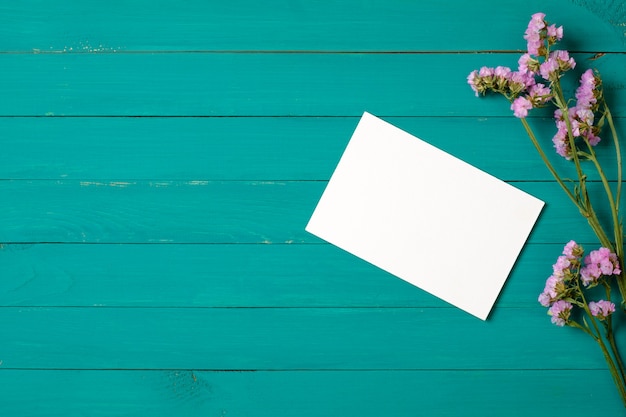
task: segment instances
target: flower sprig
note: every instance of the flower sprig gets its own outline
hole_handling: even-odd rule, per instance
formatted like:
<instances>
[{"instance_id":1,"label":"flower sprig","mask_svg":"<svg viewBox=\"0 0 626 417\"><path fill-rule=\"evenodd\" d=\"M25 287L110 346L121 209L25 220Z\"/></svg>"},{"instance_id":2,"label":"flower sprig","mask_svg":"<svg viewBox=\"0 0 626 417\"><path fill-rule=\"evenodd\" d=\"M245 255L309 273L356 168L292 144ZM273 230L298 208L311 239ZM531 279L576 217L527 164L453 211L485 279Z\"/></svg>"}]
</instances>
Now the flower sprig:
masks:
<instances>
[{"instance_id":1,"label":"flower sprig","mask_svg":"<svg viewBox=\"0 0 626 417\"><path fill-rule=\"evenodd\" d=\"M617 348L613 333L612 316L616 310L615 305L611 300L611 280L619 276L622 272L616 254L607 249L602 247L584 256L584 249L574 241L570 241L565 247L561 255L553 266L553 272L546 281L544 289L538 298L539 303L547 308L553 324L561 327L568 326L580 329L593 338L601 348L622 399L626 398L626 372ZM603 287L605 291L604 298L597 301L589 301L588 293L596 286Z\"/></svg>"},{"instance_id":2,"label":"flower sprig","mask_svg":"<svg viewBox=\"0 0 626 417\"><path fill-rule=\"evenodd\" d=\"M626 274L621 266L624 259L624 241L620 210L622 179L622 161L619 141L610 110L604 98L601 76L591 68L583 72L573 98L566 100L560 79L578 65L568 51L556 49L563 36L563 27L547 22L544 13L534 13L524 33L527 51L519 57L517 71L505 66L483 67L470 73L466 80L477 97L496 92L506 98L515 117L519 118L533 144L551 174L591 227L598 238L602 247L584 256L583 247L571 240L558 258L539 298L539 302L548 309L552 323L560 327L569 326L583 330L599 344L626 408L626 375L614 337L612 318L616 311L616 305L611 299L611 288L616 284L622 299L621 310L626 313ZM577 179L565 181L554 167L526 118L532 109L553 106L556 132L552 138L552 144L557 154L574 164ZM596 171L606 195L611 215L611 228L607 228L599 218L587 189L588 185L583 163L590 163ZM612 187L593 149L601 142L601 131L604 124L609 126L615 150L615 160L617 167L617 180ZM604 288L604 298L589 302L592 297L594 287Z\"/></svg>"}]
</instances>

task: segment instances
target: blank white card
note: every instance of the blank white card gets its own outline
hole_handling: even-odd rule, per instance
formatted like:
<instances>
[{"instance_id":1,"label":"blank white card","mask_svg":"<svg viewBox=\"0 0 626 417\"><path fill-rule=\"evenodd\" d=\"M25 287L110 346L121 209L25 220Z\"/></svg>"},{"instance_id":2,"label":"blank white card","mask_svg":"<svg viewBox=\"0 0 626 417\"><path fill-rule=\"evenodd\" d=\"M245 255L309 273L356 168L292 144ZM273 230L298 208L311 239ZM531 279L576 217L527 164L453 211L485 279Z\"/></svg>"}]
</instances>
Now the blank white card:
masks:
<instances>
[{"instance_id":1,"label":"blank white card","mask_svg":"<svg viewBox=\"0 0 626 417\"><path fill-rule=\"evenodd\" d=\"M346 251L482 319L486 320L526 240L544 205L542 201L472 166L368 113L364 113L306 228L309 232ZM444 126L440 134L446 134Z\"/></svg>"}]
</instances>

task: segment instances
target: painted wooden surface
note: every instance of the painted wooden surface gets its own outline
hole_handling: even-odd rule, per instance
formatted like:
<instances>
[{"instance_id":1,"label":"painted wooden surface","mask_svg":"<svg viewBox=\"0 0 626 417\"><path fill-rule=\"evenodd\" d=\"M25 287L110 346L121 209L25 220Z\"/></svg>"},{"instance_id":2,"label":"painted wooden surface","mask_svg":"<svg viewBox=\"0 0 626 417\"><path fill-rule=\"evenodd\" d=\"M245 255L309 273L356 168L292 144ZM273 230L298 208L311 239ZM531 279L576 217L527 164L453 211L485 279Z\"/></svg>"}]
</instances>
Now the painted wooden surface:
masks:
<instances>
[{"instance_id":1,"label":"painted wooden surface","mask_svg":"<svg viewBox=\"0 0 626 417\"><path fill-rule=\"evenodd\" d=\"M551 180L520 126L500 99L477 100L464 82L468 72L484 64L514 64L525 44L521 36L531 13L541 11L566 28L566 47L574 51L581 67L593 65L601 71L620 131L625 132L626 13L621 2L575 0L511 2L367 1L172 2L168 1L31 1L0 1L0 329L0 415L13 416L522 416L561 413L574 417L593 414L625 415L596 346L572 329L555 329L535 299L562 245L571 238L595 246L595 238ZM359 118L365 109L548 202L488 321L482 322L306 233L303 229ZM536 112L531 121L548 141L553 131L546 113ZM609 160L612 148L600 145L600 157ZM553 156L558 167L568 173L569 165Z\"/></svg>"}]
</instances>

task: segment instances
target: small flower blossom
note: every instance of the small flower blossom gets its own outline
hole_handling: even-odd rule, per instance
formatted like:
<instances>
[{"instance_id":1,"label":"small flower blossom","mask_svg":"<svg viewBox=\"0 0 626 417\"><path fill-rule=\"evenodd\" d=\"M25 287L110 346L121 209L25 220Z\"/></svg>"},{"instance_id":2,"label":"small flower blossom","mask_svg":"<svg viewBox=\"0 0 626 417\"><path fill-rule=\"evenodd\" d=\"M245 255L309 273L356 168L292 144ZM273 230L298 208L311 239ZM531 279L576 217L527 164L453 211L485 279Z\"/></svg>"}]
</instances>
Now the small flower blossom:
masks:
<instances>
[{"instance_id":1,"label":"small flower blossom","mask_svg":"<svg viewBox=\"0 0 626 417\"><path fill-rule=\"evenodd\" d=\"M533 105L533 107L537 107L541 106L545 104L552 98L552 94L550 88L541 83L537 83L529 88L528 92L529 98Z\"/></svg>"},{"instance_id":2,"label":"small flower blossom","mask_svg":"<svg viewBox=\"0 0 626 417\"><path fill-rule=\"evenodd\" d=\"M561 256L558 257L556 262L553 266L553 273L546 281L543 292L539 296L538 301L545 307L550 307L555 301L568 296L567 281L571 280L580 265L580 261L585 249L578 245L575 241L571 240L565 245Z\"/></svg>"},{"instance_id":3,"label":"small flower blossom","mask_svg":"<svg viewBox=\"0 0 626 417\"><path fill-rule=\"evenodd\" d=\"M562 50L558 50L550 53L549 57L540 66L539 71L542 77L546 80L550 80L555 77L559 77L562 72L575 68L576 64L575 60L569 56L569 52Z\"/></svg>"},{"instance_id":4,"label":"small flower blossom","mask_svg":"<svg viewBox=\"0 0 626 417\"><path fill-rule=\"evenodd\" d=\"M519 72L526 73L530 73L534 75L539 69L539 62L530 55L531 54L526 53L521 56L518 61L518 68Z\"/></svg>"},{"instance_id":5,"label":"small flower blossom","mask_svg":"<svg viewBox=\"0 0 626 417\"><path fill-rule=\"evenodd\" d=\"M530 73L518 71L510 73L509 83L508 87L511 95L516 96L525 91L531 87L535 84L535 80L534 76Z\"/></svg>"},{"instance_id":6,"label":"small flower blossom","mask_svg":"<svg viewBox=\"0 0 626 417\"><path fill-rule=\"evenodd\" d=\"M494 69L494 76L497 90L503 91L507 88L511 75L511 70L509 67L499 66Z\"/></svg>"},{"instance_id":7,"label":"small flower blossom","mask_svg":"<svg viewBox=\"0 0 626 417\"><path fill-rule=\"evenodd\" d=\"M554 58L550 57L540 65L540 69L539 71L542 77L546 80L550 80L550 77L556 73L559 67L557 60Z\"/></svg>"},{"instance_id":8,"label":"small flower blossom","mask_svg":"<svg viewBox=\"0 0 626 417\"><path fill-rule=\"evenodd\" d=\"M567 258L571 260L578 259L582 256L583 252L584 252L582 246L578 245L574 240L570 240L565 246L563 252L562 252Z\"/></svg>"},{"instance_id":9,"label":"small flower blossom","mask_svg":"<svg viewBox=\"0 0 626 417\"><path fill-rule=\"evenodd\" d=\"M528 114L528 110L533 108L532 102L525 97L518 97L512 102L511 108L514 112L515 117L521 118L525 118Z\"/></svg>"},{"instance_id":10,"label":"small flower blossom","mask_svg":"<svg viewBox=\"0 0 626 417\"><path fill-rule=\"evenodd\" d=\"M569 140L568 135L568 130L562 111L558 109L554 111L555 122L556 120L557 131L552 140L557 153L561 156L568 160L572 160L572 151ZM570 124L572 121L570 117Z\"/></svg>"},{"instance_id":11,"label":"small flower blossom","mask_svg":"<svg viewBox=\"0 0 626 417\"><path fill-rule=\"evenodd\" d=\"M569 321L569 319L573 305L569 302L562 300L558 300L560 301L556 301L548 311L548 313L551 317L551 322L556 325L562 327Z\"/></svg>"},{"instance_id":12,"label":"small flower blossom","mask_svg":"<svg viewBox=\"0 0 626 417\"><path fill-rule=\"evenodd\" d=\"M575 96L577 100L577 108L591 109L597 102L597 98L595 96L596 80L592 70L590 69L583 73L580 79L580 85L575 92Z\"/></svg>"},{"instance_id":13,"label":"small flower blossom","mask_svg":"<svg viewBox=\"0 0 626 417\"><path fill-rule=\"evenodd\" d=\"M474 70L468 75L467 80L468 83L472 89L475 93L476 97L478 97L480 93L484 93L484 90L481 90L480 86L478 83L478 78L479 78L477 70Z\"/></svg>"},{"instance_id":14,"label":"small flower blossom","mask_svg":"<svg viewBox=\"0 0 626 417\"><path fill-rule=\"evenodd\" d=\"M552 24L546 28L548 38L552 38L552 43L556 42L561 40L563 36L563 27L561 26L557 28L556 25Z\"/></svg>"},{"instance_id":15,"label":"small flower blossom","mask_svg":"<svg viewBox=\"0 0 626 417\"><path fill-rule=\"evenodd\" d=\"M559 64L561 70L564 71L575 68L576 64L575 60L571 57L569 55L568 51L564 50L557 50L550 53L550 55L556 59Z\"/></svg>"},{"instance_id":16,"label":"small flower blossom","mask_svg":"<svg viewBox=\"0 0 626 417\"><path fill-rule=\"evenodd\" d=\"M567 256L563 255L557 258L557 262L553 265L553 272L554 276L561 278L564 278L571 265L570 259Z\"/></svg>"},{"instance_id":17,"label":"small flower blossom","mask_svg":"<svg viewBox=\"0 0 626 417\"><path fill-rule=\"evenodd\" d=\"M495 71L494 68L483 66L479 71L479 76L482 77L490 77L494 76Z\"/></svg>"},{"instance_id":18,"label":"small flower blossom","mask_svg":"<svg viewBox=\"0 0 626 417\"><path fill-rule=\"evenodd\" d=\"M506 79L510 76L511 72L511 70L509 67L499 66L494 69L494 75L501 78Z\"/></svg>"},{"instance_id":19,"label":"small flower blossom","mask_svg":"<svg viewBox=\"0 0 626 417\"><path fill-rule=\"evenodd\" d=\"M564 291L565 287L563 279L553 275L546 280L546 283L543 292L539 296L538 300L542 306L546 307L550 307L551 304L556 301L559 297Z\"/></svg>"},{"instance_id":20,"label":"small flower blossom","mask_svg":"<svg viewBox=\"0 0 626 417\"><path fill-rule=\"evenodd\" d=\"M615 312L615 304L609 301L600 300L597 302L589 302L588 306L590 311L593 316L601 320L604 320L614 312Z\"/></svg>"},{"instance_id":21,"label":"small flower blossom","mask_svg":"<svg viewBox=\"0 0 626 417\"><path fill-rule=\"evenodd\" d=\"M621 271L616 254L612 253L608 248L603 247L595 251L591 251L584 259L585 265L581 270L581 280L584 286L595 285L602 276L619 275Z\"/></svg>"},{"instance_id":22,"label":"small flower blossom","mask_svg":"<svg viewBox=\"0 0 626 417\"><path fill-rule=\"evenodd\" d=\"M539 55L542 51L543 47L543 43L542 32L546 25L544 19L546 14L542 13L536 13L532 15L532 16L524 35L524 39L527 41L527 45L528 53L535 56Z\"/></svg>"}]
</instances>

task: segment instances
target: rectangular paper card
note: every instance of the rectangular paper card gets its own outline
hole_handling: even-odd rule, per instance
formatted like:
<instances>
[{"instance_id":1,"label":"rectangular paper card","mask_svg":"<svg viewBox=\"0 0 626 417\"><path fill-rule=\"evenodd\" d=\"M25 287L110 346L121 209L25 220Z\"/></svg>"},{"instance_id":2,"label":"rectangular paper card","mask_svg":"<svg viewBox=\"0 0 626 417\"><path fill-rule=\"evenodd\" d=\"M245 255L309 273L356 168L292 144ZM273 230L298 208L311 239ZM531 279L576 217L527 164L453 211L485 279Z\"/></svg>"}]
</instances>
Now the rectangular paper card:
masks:
<instances>
[{"instance_id":1,"label":"rectangular paper card","mask_svg":"<svg viewBox=\"0 0 626 417\"><path fill-rule=\"evenodd\" d=\"M526 240L544 205L542 201L502 181L366 112L361 119L307 226L307 231L348 252L482 319L486 320Z\"/></svg>"}]
</instances>

